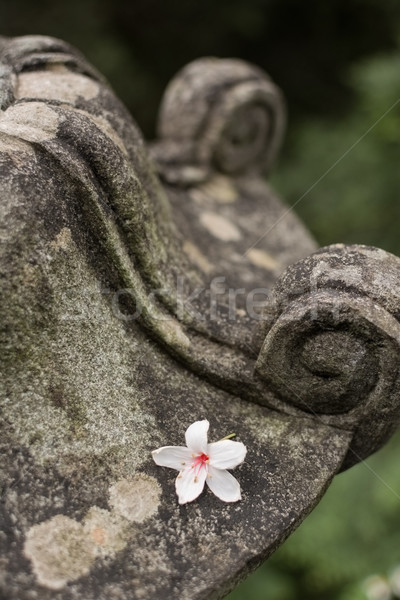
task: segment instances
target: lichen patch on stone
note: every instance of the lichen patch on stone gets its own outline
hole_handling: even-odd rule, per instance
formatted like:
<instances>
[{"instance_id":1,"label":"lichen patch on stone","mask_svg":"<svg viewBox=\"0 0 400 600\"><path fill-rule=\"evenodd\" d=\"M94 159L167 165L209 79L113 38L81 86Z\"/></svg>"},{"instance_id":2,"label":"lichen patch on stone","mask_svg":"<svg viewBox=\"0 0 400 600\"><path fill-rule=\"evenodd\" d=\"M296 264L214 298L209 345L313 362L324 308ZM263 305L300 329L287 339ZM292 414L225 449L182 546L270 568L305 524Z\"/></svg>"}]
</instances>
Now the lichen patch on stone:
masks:
<instances>
[{"instance_id":1,"label":"lichen patch on stone","mask_svg":"<svg viewBox=\"0 0 400 600\"><path fill-rule=\"evenodd\" d=\"M56 111L42 102L27 102L12 106L3 113L0 114L0 131L9 135L14 136L26 141L35 142L40 142L53 139L56 137L58 126L62 119Z\"/></svg>"},{"instance_id":2,"label":"lichen patch on stone","mask_svg":"<svg viewBox=\"0 0 400 600\"><path fill-rule=\"evenodd\" d=\"M103 556L114 556L117 552L121 550L126 546L128 539L129 526L126 519L115 513L94 506L88 512L84 521L84 531L95 544L95 549L97 554Z\"/></svg>"},{"instance_id":3,"label":"lichen patch on stone","mask_svg":"<svg viewBox=\"0 0 400 600\"><path fill-rule=\"evenodd\" d=\"M206 273L210 273L213 269L212 265L199 249L198 247L188 240L186 240L183 245L183 250L188 256L202 271Z\"/></svg>"},{"instance_id":4,"label":"lichen patch on stone","mask_svg":"<svg viewBox=\"0 0 400 600\"><path fill-rule=\"evenodd\" d=\"M182 328L176 319L171 318L166 320L160 320L157 325L160 333L164 338L167 343L172 345L176 345L183 348L187 348L191 345L190 340L185 334Z\"/></svg>"},{"instance_id":5,"label":"lichen patch on stone","mask_svg":"<svg viewBox=\"0 0 400 600\"><path fill-rule=\"evenodd\" d=\"M131 535L130 522L140 523L157 511L159 505L160 491L159 485L153 478L142 475L138 475L131 480L121 479L110 488L110 503L114 506L114 510L110 511L93 506L89 510L82 524L64 515L57 515L48 520L30 528L26 536L24 547L24 554L32 563L32 567L39 584L54 590L60 590L68 583L88 573L97 557L115 557L116 553L125 548Z\"/></svg>"},{"instance_id":6,"label":"lichen patch on stone","mask_svg":"<svg viewBox=\"0 0 400 600\"><path fill-rule=\"evenodd\" d=\"M139 474L131 479L121 479L111 486L109 491L110 499L110 503L116 513L122 516L131 522L136 522L140 523L152 515L158 510L161 492L160 486L154 478L143 474Z\"/></svg>"},{"instance_id":7,"label":"lichen patch on stone","mask_svg":"<svg viewBox=\"0 0 400 600\"><path fill-rule=\"evenodd\" d=\"M55 238L50 244L53 249L57 251L62 250L66 251L70 248L72 239L71 234L71 230L67 227L63 227L60 231Z\"/></svg>"},{"instance_id":8,"label":"lichen patch on stone","mask_svg":"<svg viewBox=\"0 0 400 600\"><path fill-rule=\"evenodd\" d=\"M233 223L228 219L218 214L206 211L200 215L200 222L213 236L225 242L232 241L237 241L241 239L241 233L234 223Z\"/></svg>"},{"instance_id":9,"label":"lichen patch on stone","mask_svg":"<svg viewBox=\"0 0 400 600\"><path fill-rule=\"evenodd\" d=\"M81 524L63 515L57 515L49 520L34 526L28 531L24 547L24 555L32 561L33 570L40 584L54 590L62 589L68 581L74 580L88 573L95 556L95 542L87 536Z\"/></svg>"},{"instance_id":10,"label":"lichen patch on stone","mask_svg":"<svg viewBox=\"0 0 400 600\"><path fill-rule=\"evenodd\" d=\"M256 248L252 248L247 251L246 255L249 260L255 265L273 271L278 269L282 266L268 253L262 250Z\"/></svg>"},{"instance_id":11,"label":"lichen patch on stone","mask_svg":"<svg viewBox=\"0 0 400 600\"><path fill-rule=\"evenodd\" d=\"M222 204L235 202L238 198L238 194L231 179L223 175L217 174L199 188L213 199Z\"/></svg>"},{"instance_id":12,"label":"lichen patch on stone","mask_svg":"<svg viewBox=\"0 0 400 600\"><path fill-rule=\"evenodd\" d=\"M99 84L88 77L78 73L50 71L47 69L42 71L36 71L23 73L19 75L16 93L16 98L33 98L62 100L71 103L75 103L78 98L83 97L86 101L95 98L99 92Z\"/></svg>"},{"instance_id":13,"label":"lichen patch on stone","mask_svg":"<svg viewBox=\"0 0 400 600\"><path fill-rule=\"evenodd\" d=\"M21 154L27 154L34 155L34 150L31 144L8 134L4 132L0 132L0 144L1 152L4 153L9 154L17 165L18 167L17 159L16 155Z\"/></svg>"}]
</instances>

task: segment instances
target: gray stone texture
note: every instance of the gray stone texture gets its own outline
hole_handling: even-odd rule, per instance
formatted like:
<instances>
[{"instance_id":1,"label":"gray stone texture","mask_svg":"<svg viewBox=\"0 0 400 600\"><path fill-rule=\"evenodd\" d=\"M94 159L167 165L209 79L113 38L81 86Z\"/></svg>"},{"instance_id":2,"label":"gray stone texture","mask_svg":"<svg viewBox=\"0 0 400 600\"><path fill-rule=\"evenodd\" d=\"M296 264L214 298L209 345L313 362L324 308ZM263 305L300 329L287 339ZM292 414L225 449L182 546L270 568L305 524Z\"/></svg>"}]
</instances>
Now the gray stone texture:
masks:
<instances>
[{"instance_id":1,"label":"gray stone texture","mask_svg":"<svg viewBox=\"0 0 400 600\"><path fill-rule=\"evenodd\" d=\"M0 132L2 324L1 438L2 486L0 589L8 600L219 599L278 547L316 504L336 472L368 455L381 445L398 423L399 259L373 248L336 246L320 250L300 222L275 195L263 178L277 152L283 129L284 109L279 91L265 74L241 61L204 59L186 67L169 86L160 111L159 137L148 150L135 123L100 75L74 49L59 40L36 36L0 40ZM186 427L204 417L210 421L210 442L233 432L248 448L247 460L234 472L242 487L242 501L226 505L206 490L193 504L178 506L174 486L175 471L155 466L150 451L164 445L183 445ZM249 315L248 297L260 288L257 315ZM229 289L243 289L233 303Z\"/></svg>"}]
</instances>

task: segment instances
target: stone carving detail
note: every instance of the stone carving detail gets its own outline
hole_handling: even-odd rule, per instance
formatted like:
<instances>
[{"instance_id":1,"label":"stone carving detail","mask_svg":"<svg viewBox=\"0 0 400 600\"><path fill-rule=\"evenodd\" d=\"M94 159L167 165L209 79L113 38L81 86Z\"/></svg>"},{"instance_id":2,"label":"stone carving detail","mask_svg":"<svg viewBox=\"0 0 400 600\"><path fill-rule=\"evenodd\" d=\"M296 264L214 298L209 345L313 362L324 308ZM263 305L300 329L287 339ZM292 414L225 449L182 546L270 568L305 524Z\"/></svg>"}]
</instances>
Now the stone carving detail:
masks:
<instances>
[{"instance_id":1,"label":"stone carving detail","mask_svg":"<svg viewBox=\"0 0 400 600\"><path fill-rule=\"evenodd\" d=\"M198 182L207 178L213 169L229 175L260 170L267 172L275 158L281 142L285 121L283 101L279 90L265 74L255 67L239 60L219 60L211 58L196 61L187 66L172 80L167 89L161 106L158 127L159 142L153 147L153 153L166 180L181 185Z\"/></svg>"},{"instance_id":2,"label":"stone carving detail","mask_svg":"<svg viewBox=\"0 0 400 600\"><path fill-rule=\"evenodd\" d=\"M285 400L315 415L330 415L340 426L352 428L357 423L355 438L345 466L358 461L377 449L387 440L400 418L399 386L400 382L399 364L400 342L399 304L400 259L382 250L360 246L347 246L337 245L323 249L289 268L280 280L274 290L276 306L268 324L268 331L257 361L256 370Z\"/></svg>"},{"instance_id":3,"label":"stone carving detail","mask_svg":"<svg viewBox=\"0 0 400 600\"><path fill-rule=\"evenodd\" d=\"M336 246L320 250L301 222L271 190L264 178L278 150L285 122L282 95L266 74L239 60L201 59L184 68L168 88L161 107L157 139L148 149L135 123L105 81L73 47L48 37L0 39L0 132L2 312L3 362L0 453L4 466L2 506L5 510L5 596L13 600L47 597L55 590L60 600L94 600L100 597L199 600L222 597L249 569L272 553L318 501L335 473L378 449L399 421L400 259L375 248ZM209 417L217 436L235 430L249 449L247 462L240 466L242 502L221 508L207 493L194 505L178 508L170 482L151 461L151 448L178 443L190 422ZM79 551L70 562L63 561L72 546Z\"/></svg>"},{"instance_id":4,"label":"stone carving detail","mask_svg":"<svg viewBox=\"0 0 400 600\"><path fill-rule=\"evenodd\" d=\"M196 355L188 360L192 366L228 390L241 389L241 394L251 400L289 412L294 407L357 433L343 467L351 465L379 448L397 425L400 416L397 379L399 348L399 305L400 260L380 250L360 247L331 246L289 266L269 296L263 322L245 322L239 317L234 325L240 329L233 353L230 347L209 349L213 356L221 358L204 365L198 360L207 343L202 342L202 352L196 350L196 341L191 339L191 349ZM241 61L202 59L184 68L168 86L161 108L159 123L159 141L153 144L152 151L162 177L174 186L189 186L211 176L214 170L229 174L234 181L250 174L253 182L261 170L267 170L277 151L284 127L284 112L279 91L263 73ZM261 352L255 363L246 351L240 354L240 343L251 330L253 338L247 347ZM372 436L367 425L371 418L378 420ZM277 393L279 400L270 396L271 388ZM259 377L269 384L267 389Z\"/></svg>"}]
</instances>

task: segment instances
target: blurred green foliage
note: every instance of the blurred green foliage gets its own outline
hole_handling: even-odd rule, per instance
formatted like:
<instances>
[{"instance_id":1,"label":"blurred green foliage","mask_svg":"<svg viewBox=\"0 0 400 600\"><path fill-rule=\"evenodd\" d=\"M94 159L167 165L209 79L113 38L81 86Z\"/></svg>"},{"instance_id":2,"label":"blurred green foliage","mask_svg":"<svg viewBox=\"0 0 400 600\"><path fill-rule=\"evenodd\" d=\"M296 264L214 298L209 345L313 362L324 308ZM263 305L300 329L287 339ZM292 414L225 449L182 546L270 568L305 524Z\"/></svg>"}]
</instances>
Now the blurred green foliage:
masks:
<instances>
[{"instance_id":1,"label":"blurred green foliage","mask_svg":"<svg viewBox=\"0 0 400 600\"><path fill-rule=\"evenodd\" d=\"M0 0L1 34L10 36L38 33L62 38L77 46L107 78L133 114L147 137L153 137L157 110L164 87L178 69L201 55L235 56L252 61L265 69L285 92L289 111L288 135L272 183L284 199L296 209L322 245L338 242L373 244L400 255L400 173L399 164L400 100L400 2L396 0L227 0L169 0L71 0L62 3L51 0ZM400 453L400 435L396 436L380 453L336 478L320 504L278 552L229 596L229 600L390 600L396 586L393 571L400 563L400 480L397 457Z\"/></svg>"},{"instance_id":2,"label":"blurred green foliage","mask_svg":"<svg viewBox=\"0 0 400 600\"><path fill-rule=\"evenodd\" d=\"M399 233L400 213L399 193L400 189L399 147L400 117L400 51L392 54L376 56L353 66L349 71L347 77L355 98L353 109L345 116L339 120L323 118L305 118L291 130L286 145L284 158L273 177L273 183L288 204L292 204L322 245L338 242L351 243L362 243L381 247L396 254L400 254L400 237Z\"/></svg>"}]
</instances>

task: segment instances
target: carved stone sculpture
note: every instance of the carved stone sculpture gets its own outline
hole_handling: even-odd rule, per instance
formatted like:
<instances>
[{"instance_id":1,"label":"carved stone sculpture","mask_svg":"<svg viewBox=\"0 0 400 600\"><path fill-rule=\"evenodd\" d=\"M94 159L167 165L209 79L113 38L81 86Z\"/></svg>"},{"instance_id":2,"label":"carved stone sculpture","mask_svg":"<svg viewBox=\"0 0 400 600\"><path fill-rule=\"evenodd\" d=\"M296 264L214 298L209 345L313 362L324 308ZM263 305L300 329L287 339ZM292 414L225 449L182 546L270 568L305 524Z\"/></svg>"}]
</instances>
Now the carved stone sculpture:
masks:
<instances>
[{"instance_id":1,"label":"carved stone sculpture","mask_svg":"<svg viewBox=\"0 0 400 600\"><path fill-rule=\"evenodd\" d=\"M337 245L320 250L301 223L270 189L264 178L279 148L285 122L281 93L263 72L239 60L202 59L187 66L168 86L160 111L157 140L147 148L135 123L99 74L69 45L54 39L36 36L0 40L0 136L3 364L1 421L3 526L1 533L4 594L10 599L201 599L222 597L251 569L267 558L313 508L336 472L368 456L385 442L399 422L400 259L376 248ZM233 430L248 449L246 461L236 472L242 488L242 501L228 505L206 492L193 504L177 505L171 473L154 465L150 451L162 445L181 445L184 430L194 421L207 418L215 441Z\"/></svg>"}]
</instances>

